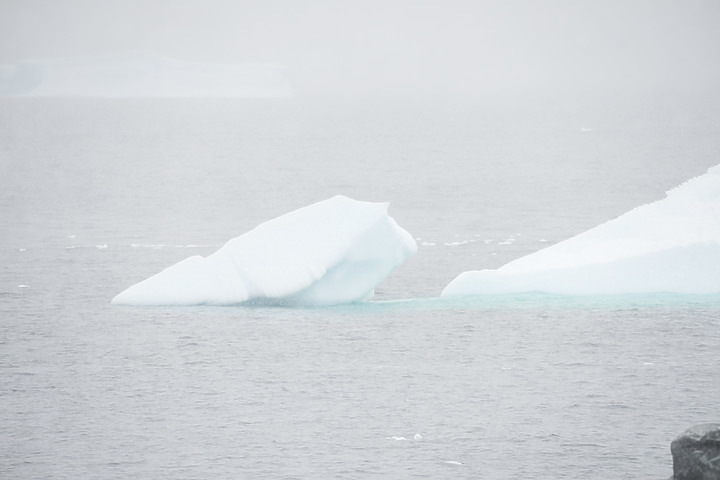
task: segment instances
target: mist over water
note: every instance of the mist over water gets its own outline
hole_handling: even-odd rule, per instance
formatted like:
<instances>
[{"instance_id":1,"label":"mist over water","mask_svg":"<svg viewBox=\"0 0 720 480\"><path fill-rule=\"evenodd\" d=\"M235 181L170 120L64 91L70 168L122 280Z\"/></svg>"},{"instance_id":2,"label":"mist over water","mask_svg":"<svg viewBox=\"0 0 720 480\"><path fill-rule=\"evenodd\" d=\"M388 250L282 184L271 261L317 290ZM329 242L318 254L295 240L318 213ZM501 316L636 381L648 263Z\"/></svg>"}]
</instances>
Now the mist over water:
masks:
<instances>
[{"instance_id":1,"label":"mist over water","mask_svg":"<svg viewBox=\"0 0 720 480\"><path fill-rule=\"evenodd\" d=\"M0 62L98 55L140 48L189 62L280 64L291 69L296 96L279 99L0 98L0 457L0 477L205 478L667 478L672 472L669 442L689 425L717 421L719 328L718 296L560 297L531 295L439 300L441 289L461 271L499 266L612 219L720 163L720 105L716 96L717 5L713 2L605 2L594 6L572 2L464 3L385 2L366 6L319 2L209 2L206 9L193 2L100 4L95 2L18 2L0 1ZM339 193L365 201L390 202L389 214L416 238L420 251L380 284L371 303L329 308L121 308L108 303L119 291L193 254L205 255L264 221Z\"/></svg>"},{"instance_id":2,"label":"mist over water","mask_svg":"<svg viewBox=\"0 0 720 480\"><path fill-rule=\"evenodd\" d=\"M199 4L190 0L144 2L133 0L106 5L89 0L43 1L3 0L0 18L0 63L11 64L22 60L101 55L139 49L184 61L220 64L271 63L289 67L298 93L305 95L407 94L481 96L522 92L538 95L553 93L596 95L601 92L671 94L678 91L700 91L715 95L720 73L716 60L720 36L716 28L720 7L711 0L681 2L644 0L630 2L612 1L584 4L566 0L509 2L497 1L453 1L440 3L404 0L356 2L270 0L264 2L213 0Z\"/></svg>"}]
</instances>

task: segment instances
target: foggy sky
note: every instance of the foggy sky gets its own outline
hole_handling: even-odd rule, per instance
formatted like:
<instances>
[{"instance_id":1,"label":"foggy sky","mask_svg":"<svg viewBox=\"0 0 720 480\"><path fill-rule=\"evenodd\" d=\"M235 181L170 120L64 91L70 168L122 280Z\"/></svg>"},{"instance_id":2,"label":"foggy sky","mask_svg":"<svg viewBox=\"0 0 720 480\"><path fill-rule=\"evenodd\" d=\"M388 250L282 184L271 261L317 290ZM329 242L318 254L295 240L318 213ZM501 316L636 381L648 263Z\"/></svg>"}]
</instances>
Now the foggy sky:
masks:
<instances>
[{"instance_id":1,"label":"foggy sky","mask_svg":"<svg viewBox=\"0 0 720 480\"><path fill-rule=\"evenodd\" d=\"M314 93L406 92L471 94L499 91L631 91L674 92L686 90L715 92L720 84L720 0L653 0L447 1L399 0L372 1L266 0L258 1L224 0L137 0L115 1L83 0L0 0L0 64L31 58L51 58L101 54L141 48L181 60L220 63L274 63L289 66L298 91Z\"/></svg>"}]
</instances>

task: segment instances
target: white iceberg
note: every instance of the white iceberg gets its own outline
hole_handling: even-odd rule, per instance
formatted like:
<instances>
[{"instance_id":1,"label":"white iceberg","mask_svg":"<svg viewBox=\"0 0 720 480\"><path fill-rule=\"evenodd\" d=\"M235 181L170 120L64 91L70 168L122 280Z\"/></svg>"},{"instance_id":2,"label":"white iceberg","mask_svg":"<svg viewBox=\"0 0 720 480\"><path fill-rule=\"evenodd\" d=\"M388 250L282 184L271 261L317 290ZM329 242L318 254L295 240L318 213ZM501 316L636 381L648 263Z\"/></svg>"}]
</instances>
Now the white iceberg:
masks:
<instances>
[{"instance_id":1,"label":"white iceberg","mask_svg":"<svg viewBox=\"0 0 720 480\"><path fill-rule=\"evenodd\" d=\"M720 165L712 168L705 174L689 181L668 192L665 199L638 207L619 217L562 242L511 262L496 270L469 271L462 273L445 287L441 296L479 295L528 292L577 295L624 294L666 292L685 294L711 294L720 292Z\"/></svg>"},{"instance_id":2,"label":"white iceberg","mask_svg":"<svg viewBox=\"0 0 720 480\"><path fill-rule=\"evenodd\" d=\"M343 196L336 197L308 206L261 224L251 231L233 239L208 257L195 256L188 258L125 290L112 300L114 304L137 305L228 305L250 303L290 305L330 305L362 301L373 295L375 286L417 250L416 241L387 214L388 204L356 201Z\"/></svg>"},{"instance_id":3,"label":"white iceberg","mask_svg":"<svg viewBox=\"0 0 720 480\"><path fill-rule=\"evenodd\" d=\"M0 65L0 96L22 96L141 97L289 97L293 95L293 89L285 68L277 65L257 64L218 64L186 62L163 57L146 51L132 51L109 55L58 59L26 60L11 64Z\"/></svg>"}]
</instances>

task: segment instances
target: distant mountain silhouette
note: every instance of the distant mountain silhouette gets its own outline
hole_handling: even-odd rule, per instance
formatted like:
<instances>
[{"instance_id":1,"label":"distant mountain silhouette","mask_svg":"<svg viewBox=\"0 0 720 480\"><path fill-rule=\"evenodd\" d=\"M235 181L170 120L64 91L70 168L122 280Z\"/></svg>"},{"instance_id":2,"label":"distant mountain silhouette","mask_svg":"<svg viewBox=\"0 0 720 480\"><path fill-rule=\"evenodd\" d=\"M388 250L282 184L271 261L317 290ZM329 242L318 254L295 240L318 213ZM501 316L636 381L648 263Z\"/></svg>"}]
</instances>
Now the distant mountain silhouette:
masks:
<instances>
[{"instance_id":1,"label":"distant mountain silhouette","mask_svg":"<svg viewBox=\"0 0 720 480\"><path fill-rule=\"evenodd\" d=\"M163 57L147 51L129 51L115 54L85 57L20 61L14 64L0 65L0 96L72 96L95 97L289 97L293 95L293 90L287 74L287 69L281 66L265 64L219 64L186 62Z\"/></svg>"}]
</instances>

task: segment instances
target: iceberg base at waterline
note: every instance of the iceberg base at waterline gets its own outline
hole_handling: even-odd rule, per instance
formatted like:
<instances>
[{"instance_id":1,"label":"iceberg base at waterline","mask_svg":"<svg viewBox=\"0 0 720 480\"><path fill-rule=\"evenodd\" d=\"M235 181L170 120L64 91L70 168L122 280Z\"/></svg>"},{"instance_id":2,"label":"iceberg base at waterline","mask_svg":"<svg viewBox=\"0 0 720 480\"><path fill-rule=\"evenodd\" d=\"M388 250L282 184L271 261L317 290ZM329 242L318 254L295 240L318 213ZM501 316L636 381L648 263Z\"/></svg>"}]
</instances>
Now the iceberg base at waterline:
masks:
<instances>
[{"instance_id":1,"label":"iceberg base at waterline","mask_svg":"<svg viewBox=\"0 0 720 480\"><path fill-rule=\"evenodd\" d=\"M720 293L720 165L709 169L707 173L691 180L668 192L665 199L638 207L617 218L557 244L511 262L498 269L463 272L445 287L441 296L488 295L527 292L538 292L567 295L609 295L663 292L685 294L707 294Z\"/></svg>"},{"instance_id":2,"label":"iceberg base at waterline","mask_svg":"<svg viewBox=\"0 0 720 480\"><path fill-rule=\"evenodd\" d=\"M308 206L261 224L254 229L229 241L221 248L207 257L195 256L188 258L125 290L112 300L113 304L136 305L233 305L237 304L330 305L362 301L372 296L375 288L388 274L417 251L416 241L387 214L388 204L356 201L343 196L336 197Z\"/></svg>"},{"instance_id":3,"label":"iceberg base at waterline","mask_svg":"<svg viewBox=\"0 0 720 480\"><path fill-rule=\"evenodd\" d=\"M567 295L615 295L665 292L683 294L711 294L720 292L720 244L700 244L686 247L678 247L635 257L601 264L592 264L560 269L552 269L523 273L506 272L502 269L463 272L443 290L442 296L481 295L533 292Z\"/></svg>"}]
</instances>

